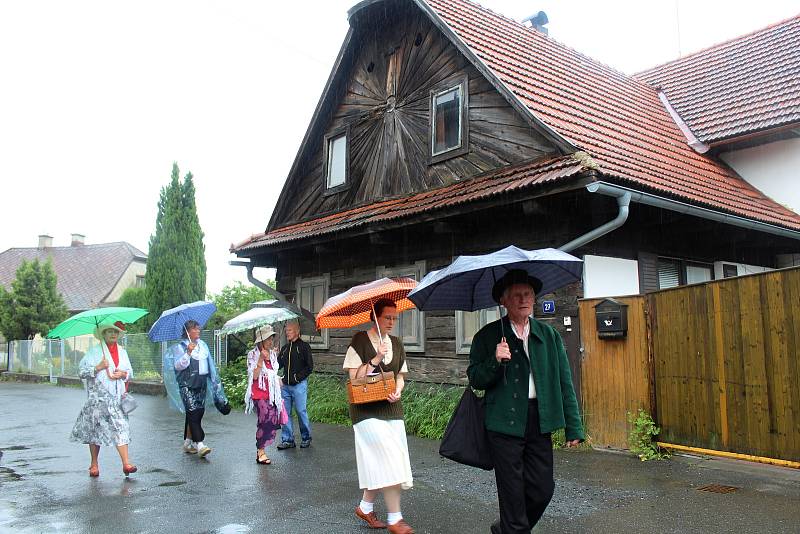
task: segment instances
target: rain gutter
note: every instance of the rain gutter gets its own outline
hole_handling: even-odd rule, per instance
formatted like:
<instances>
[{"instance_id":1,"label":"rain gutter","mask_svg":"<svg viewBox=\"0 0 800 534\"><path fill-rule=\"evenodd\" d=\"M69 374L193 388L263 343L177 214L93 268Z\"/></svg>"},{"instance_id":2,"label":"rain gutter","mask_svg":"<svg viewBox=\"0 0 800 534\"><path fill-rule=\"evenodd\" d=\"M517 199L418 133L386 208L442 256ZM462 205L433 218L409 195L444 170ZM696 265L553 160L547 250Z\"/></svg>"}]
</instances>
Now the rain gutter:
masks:
<instances>
[{"instance_id":1,"label":"rain gutter","mask_svg":"<svg viewBox=\"0 0 800 534\"><path fill-rule=\"evenodd\" d=\"M559 248L559 250L566 252L572 251L622 226L627 220L629 213L629 205L632 197L630 191L619 191L615 192L603 193L617 198L618 210L617 216L612 220L569 242ZM591 189L599 183L594 182L586 187L591 192L596 192L598 189Z\"/></svg>"},{"instance_id":2,"label":"rain gutter","mask_svg":"<svg viewBox=\"0 0 800 534\"><path fill-rule=\"evenodd\" d=\"M271 296L279 301L288 302L288 299L282 294L272 287L254 277L253 272L255 266L252 262L246 261L248 262L243 261L231 260L228 265L235 266L242 266L247 268L247 278L250 283L263 290Z\"/></svg>"},{"instance_id":3,"label":"rain gutter","mask_svg":"<svg viewBox=\"0 0 800 534\"><path fill-rule=\"evenodd\" d=\"M629 193L631 201L638 203L689 215L730 225L797 240L800 240L800 231L788 229L771 224L692 205L682 202L602 182L593 182L585 187L589 192L618 197ZM571 250L564 248L579 240L575 240L560 248L562 250ZM597 232L603 226L589 233ZM586 243L580 243L579 246Z\"/></svg>"}]
</instances>

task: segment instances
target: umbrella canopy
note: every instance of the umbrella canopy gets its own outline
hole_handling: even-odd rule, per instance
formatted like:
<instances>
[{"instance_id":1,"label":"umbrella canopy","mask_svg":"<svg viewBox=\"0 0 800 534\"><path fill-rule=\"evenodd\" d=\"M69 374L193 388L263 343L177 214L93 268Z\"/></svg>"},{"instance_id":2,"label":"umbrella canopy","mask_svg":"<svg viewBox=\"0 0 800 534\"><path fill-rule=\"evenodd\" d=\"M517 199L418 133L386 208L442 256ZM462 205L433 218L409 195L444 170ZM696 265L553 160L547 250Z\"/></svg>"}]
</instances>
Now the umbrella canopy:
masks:
<instances>
[{"instance_id":1,"label":"umbrella canopy","mask_svg":"<svg viewBox=\"0 0 800 534\"><path fill-rule=\"evenodd\" d=\"M96 308L79 313L67 319L52 329L47 335L48 338L65 338L88 334L92 334L97 327L102 324L112 324L118 321L128 324L133 323L148 313L147 309L124 307L108 307L106 308Z\"/></svg>"},{"instance_id":2,"label":"umbrella canopy","mask_svg":"<svg viewBox=\"0 0 800 534\"><path fill-rule=\"evenodd\" d=\"M164 311L156 322L153 324L148 333L149 339L154 342L167 341L179 339L184 337L184 325L186 321L193 320L197 322L202 328L215 312L217 308L214 303L206 301L197 301L192 303L184 304L178 306Z\"/></svg>"},{"instance_id":3,"label":"umbrella canopy","mask_svg":"<svg viewBox=\"0 0 800 534\"><path fill-rule=\"evenodd\" d=\"M225 322L220 332L222 334L232 334L260 327L267 324L271 324L298 318L300 316L289 309L278 307L255 307Z\"/></svg>"},{"instance_id":4,"label":"umbrella canopy","mask_svg":"<svg viewBox=\"0 0 800 534\"><path fill-rule=\"evenodd\" d=\"M254 308L280 308L285 309L296 314L302 331L309 334L317 331L315 315L307 309L303 308L296 304L283 300L271 299L273 300L265 300L256 302L251 305Z\"/></svg>"},{"instance_id":5,"label":"umbrella canopy","mask_svg":"<svg viewBox=\"0 0 800 534\"><path fill-rule=\"evenodd\" d=\"M443 269L429 273L407 297L421 310L450 310L473 311L492 307L497 305L492 296L492 288L496 281L512 269L521 269L541 280L543 284L539 294L546 294L580 279L582 270L582 260L562 251L551 248L532 250L525 250L514 246L510 246L493 253L475 256L460 256L450 265Z\"/></svg>"},{"instance_id":6,"label":"umbrella canopy","mask_svg":"<svg viewBox=\"0 0 800 534\"><path fill-rule=\"evenodd\" d=\"M316 322L318 328L348 328L369 322L374 303L381 298L388 298L396 302L398 313L414 307L413 303L407 297L409 293L417 284L415 280L403 277L404 278L384 278L354 287L340 294L328 299L318 313Z\"/></svg>"}]
</instances>

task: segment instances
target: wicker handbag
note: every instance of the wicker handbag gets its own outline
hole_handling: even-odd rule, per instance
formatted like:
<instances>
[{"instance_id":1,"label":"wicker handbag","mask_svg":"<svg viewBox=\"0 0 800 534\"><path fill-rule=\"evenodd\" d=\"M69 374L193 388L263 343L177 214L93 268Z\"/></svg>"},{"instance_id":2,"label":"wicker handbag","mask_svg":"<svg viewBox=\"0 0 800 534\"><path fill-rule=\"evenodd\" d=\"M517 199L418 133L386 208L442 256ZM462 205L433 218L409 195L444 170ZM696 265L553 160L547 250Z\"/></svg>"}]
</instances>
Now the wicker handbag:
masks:
<instances>
[{"instance_id":1,"label":"wicker handbag","mask_svg":"<svg viewBox=\"0 0 800 534\"><path fill-rule=\"evenodd\" d=\"M364 404L387 400L390 393L395 392L395 381L394 374L390 371L383 371L382 367L379 373L349 380L347 382L348 399L351 404ZM367 365L365 362L358 370Z\"/></svg>"}]
</instances>

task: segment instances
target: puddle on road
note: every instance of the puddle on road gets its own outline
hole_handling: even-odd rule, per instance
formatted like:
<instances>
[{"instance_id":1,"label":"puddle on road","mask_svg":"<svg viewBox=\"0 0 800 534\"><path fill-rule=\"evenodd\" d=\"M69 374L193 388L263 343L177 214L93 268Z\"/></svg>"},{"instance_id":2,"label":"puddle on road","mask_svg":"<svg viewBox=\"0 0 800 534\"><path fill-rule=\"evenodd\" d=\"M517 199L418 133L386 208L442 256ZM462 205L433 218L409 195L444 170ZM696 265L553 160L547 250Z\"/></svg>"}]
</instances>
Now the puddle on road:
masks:
<instances>
[{"instance_id":1,"label":"puddle on road","mask_svg":"<svg viewBox=\"0 0 800 534\"><path fill-rule=\"evenodd\" d=\"M30 447L19 445L13 445L15 446L1 447L0 446L0 451L11 451L28 450L31 448Z\"/></svg>"},{"instance_id":2,"label":"puddle on road","mask_svg":"<svg viewBox=\"0 0 800 534\"><path fill-rule=\"evenodd\" d=\"M229 524L224 526L220 527L213 532L216 534L243 534L248 533L252 530L247 525L237 524Z\"/></svg>"},{"instance_id":3,"label":"puddle on road","mask_svg":"<svg viewBox=\"0 0 800 534\"><path fill-rule=\"evenodd\" d=\"M180 486L186 484L186 481L168 481L170 482L165 482L158 484L158 486L163 487L169 487Z\"/></svg>"},{"instance_id":4,"label":"puddle on road","mask_svg":"<svg viewBox=\"0 0 800 534\"><path fill-rule=\"evenodd\" d=\"M22 475L17 474L14 470L4 467L0 467L0 481L7 480L14 481L18 481L23 479Z\"/></svg>"}]
</instances>

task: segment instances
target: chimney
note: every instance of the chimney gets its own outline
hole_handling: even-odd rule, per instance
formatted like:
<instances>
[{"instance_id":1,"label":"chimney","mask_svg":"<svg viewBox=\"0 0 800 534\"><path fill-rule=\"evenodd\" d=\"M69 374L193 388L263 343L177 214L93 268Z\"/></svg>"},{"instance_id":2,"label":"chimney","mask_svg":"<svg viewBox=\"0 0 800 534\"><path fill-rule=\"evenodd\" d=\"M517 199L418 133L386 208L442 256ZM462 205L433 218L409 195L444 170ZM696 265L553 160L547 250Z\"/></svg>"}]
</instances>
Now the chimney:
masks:
<instances>
[{"instance_id":1,"label":"chimney","mask_svg":"<svg viewBox=\"0 0 800 534\"><path fill-rule=\"evenodd\" d=\"M71 246L73 247L77 246L81 246L85 244L85 235L74 233L72 234L71 235Z\"/></svg>"},{"instance_id":2,"label":"chimney","mask_svg":"<svg viewBox=\"0 0 800 534\"><path fill-rule=\"evenodd\" d=\"M544 11L540 11L535 14L528 17L522 20L522 24L534 30L544 34L544 35L548 35L548 30L545 26L549 21L547 16Z\"/></svg>"},{"instance_id":3,"label":"chimney","mask_svg":"<svg viewBox=\"0 0 800 534\"><path fill-rule=\"evenodd\" d=\"M38 236L39 241L38 242L38 249L51 248L52 246L53 240L52 236L42 234Z\"/></svg>"}]
</instances>

